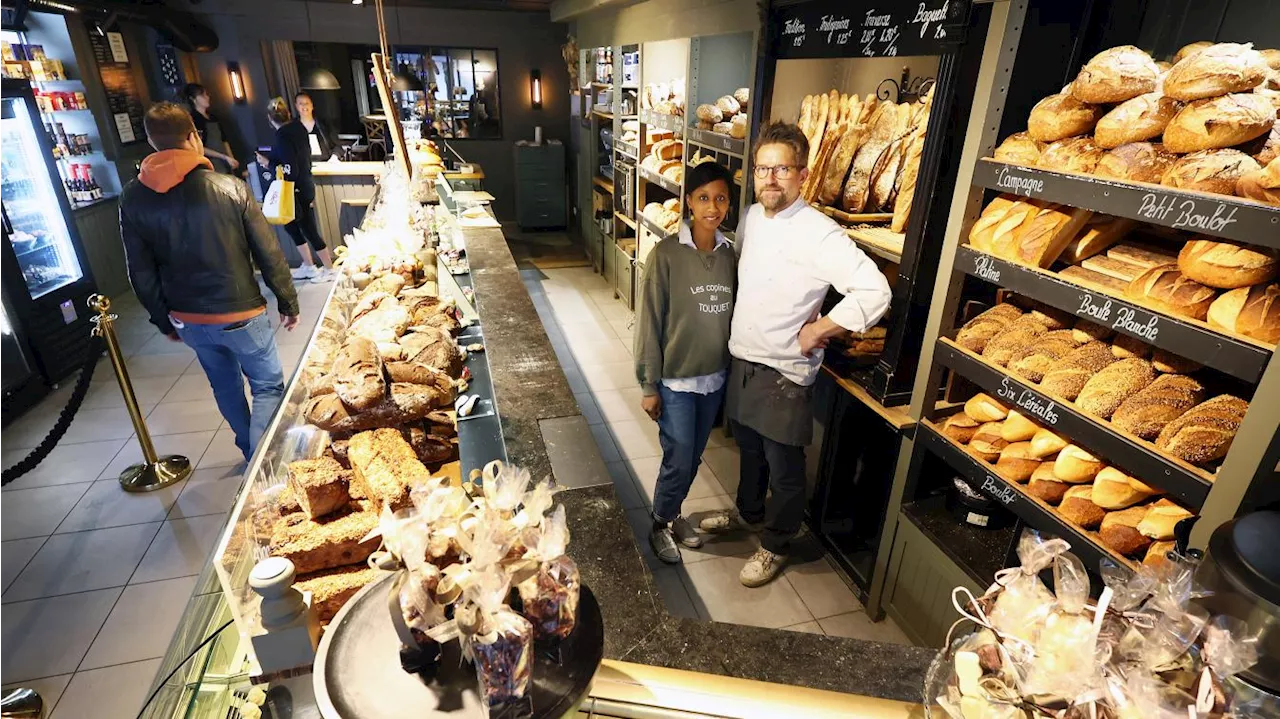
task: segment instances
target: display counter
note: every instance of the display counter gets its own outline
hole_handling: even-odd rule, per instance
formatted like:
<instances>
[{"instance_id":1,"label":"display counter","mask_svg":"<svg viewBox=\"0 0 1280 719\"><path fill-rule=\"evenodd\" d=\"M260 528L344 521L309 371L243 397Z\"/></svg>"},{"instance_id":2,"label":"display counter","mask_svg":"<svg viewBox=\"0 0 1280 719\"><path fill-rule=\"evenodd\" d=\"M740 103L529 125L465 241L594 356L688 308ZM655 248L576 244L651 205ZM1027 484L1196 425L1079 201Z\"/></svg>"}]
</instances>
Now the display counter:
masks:
<instances>
[{"instance_id":1,"label":"display counter","mask_svg":"<svg viewBox=\"0 0 1280 719\"><path fill-rule=\"evenodd\" d=\"M509 462L527 468L533 477L553 475L563 490L556 497L565 507L573 541L570 552L601 607L605 628L603 665L589 699L597 716L676 716L653 711L670 709L731 717L782 716L781 706L805 705L807 716L920 716L919 698L924 675L935 651L922 648L680 618L668 614L636 544L606 468L499 228L463 229L470 274L458 279L473 289L479 324L466 331L485 343L484 364L492 383L494 430L485 433L473 419L461 424L471 431L460 433L463 469L505 453ZM250 688L244 643L232 618L232 608L209 566L202 576L157 679L164 683L143 716L168 718L194 707L189 716L223 716L230 701ZM312 677L307 674L269 682L269 702L291 702L294 717L319 716L318 710L310 710ZM278 419L262 446L270 448L287 429ZM296 377L290 382L286 413L300 386ZM241 493L254 491L250 482Z\"/></svg>"}]
</instances>

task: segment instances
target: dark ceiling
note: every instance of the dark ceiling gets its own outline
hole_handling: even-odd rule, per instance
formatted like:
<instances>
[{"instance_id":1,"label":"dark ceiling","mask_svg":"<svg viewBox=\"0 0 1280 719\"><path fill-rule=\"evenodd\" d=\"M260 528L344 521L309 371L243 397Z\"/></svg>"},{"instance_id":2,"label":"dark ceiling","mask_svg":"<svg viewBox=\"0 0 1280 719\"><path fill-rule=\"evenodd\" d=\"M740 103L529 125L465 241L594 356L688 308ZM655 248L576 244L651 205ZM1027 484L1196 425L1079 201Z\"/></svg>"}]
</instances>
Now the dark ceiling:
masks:
<instances>
[{"instance_id":1,"label":"dark ceiling","mask_svg":"<svg viewBox=\"0 0 1280 719\"><path fill-rule=\"evenodd\" d=\"M549 11L551 0L384 0L384 11L389 11L398 4L403 7L424 7L497 11L532 11L545 12ZM316 2L350 4L350 0L310 0ZM364 0L364 4L372 9L374 0Z\"/></svg>"}]
</instances>

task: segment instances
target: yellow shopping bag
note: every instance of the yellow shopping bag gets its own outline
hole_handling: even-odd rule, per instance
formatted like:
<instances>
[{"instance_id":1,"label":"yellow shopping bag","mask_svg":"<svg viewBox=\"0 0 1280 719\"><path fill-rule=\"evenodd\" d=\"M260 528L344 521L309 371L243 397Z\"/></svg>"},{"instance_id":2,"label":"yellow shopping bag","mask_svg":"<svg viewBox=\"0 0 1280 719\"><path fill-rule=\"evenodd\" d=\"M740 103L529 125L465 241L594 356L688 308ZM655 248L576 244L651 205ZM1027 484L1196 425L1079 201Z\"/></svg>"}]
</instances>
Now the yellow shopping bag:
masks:
<instances>
[{"instance_id":1,"label":"yellow shopping bag","mask_svg":"<svg viewBox=\"0 0 1280 719\"><path fill-rule=\"evenodd\" d=\"M285 225L295 220L294 183L284 179L284 166L276 167L276 177L269 187L264 198L262 209L268 223L276 225Z\"/></svg>"}]
</instances>

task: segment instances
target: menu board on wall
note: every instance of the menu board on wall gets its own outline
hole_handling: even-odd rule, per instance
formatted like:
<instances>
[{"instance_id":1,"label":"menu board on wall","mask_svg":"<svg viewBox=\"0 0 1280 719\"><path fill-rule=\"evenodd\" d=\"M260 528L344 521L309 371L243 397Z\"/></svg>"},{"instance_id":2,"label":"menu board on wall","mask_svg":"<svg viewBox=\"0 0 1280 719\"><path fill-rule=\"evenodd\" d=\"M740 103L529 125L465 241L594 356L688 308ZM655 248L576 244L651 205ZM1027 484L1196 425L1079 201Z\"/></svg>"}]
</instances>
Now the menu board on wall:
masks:
<instances>
[{"instance_id":1,"label":"menu board on wall","mask_svg":"<svg viewBox=\"0 0 1280 719\"><path fill-rule=\"evenodd\" d=\"M146 140L143 122L145 105L138 87L122 34L118 32L108 32L103 35L90 26L89 36L114 125L121 143L125 145Z\"/></svg>"},{"instance_id":2,"label":"menu board on wall","mask_svg":"<svg viewBox=\"0 0 1280 719\"><path fill-rule=\"evenodd\" d=\"M945 46L959 41L956 35L968 18L969 0L890 0L850 2L846 0L815 0L782 8L777 11L778 32L775 43L775 56L780 59L851 57L887 57L943 54Z\"/></svg>"}]
</instances>

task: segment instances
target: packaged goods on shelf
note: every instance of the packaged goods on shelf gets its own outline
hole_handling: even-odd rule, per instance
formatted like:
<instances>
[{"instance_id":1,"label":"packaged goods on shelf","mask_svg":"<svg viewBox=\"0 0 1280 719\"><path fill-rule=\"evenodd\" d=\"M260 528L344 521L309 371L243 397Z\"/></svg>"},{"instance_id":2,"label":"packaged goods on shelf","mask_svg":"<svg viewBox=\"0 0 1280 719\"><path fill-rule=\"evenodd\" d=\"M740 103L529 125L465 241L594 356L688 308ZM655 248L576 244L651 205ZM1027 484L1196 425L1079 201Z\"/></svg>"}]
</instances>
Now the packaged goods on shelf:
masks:
<instances>
[{"instance_id":1,"label":"packaged goods on shelf","mask_svg":"<svg viewBox=\"0 0 1280 719\"><path fill-rule=\"evenodd\" d=\"M1172 551L1172 542L1161 541L1145 566L1132 574L1112 565L1098 568L1109 591L1097 602L1090 599L1090 583L1084 562L1071 553L1068 542L1025 531L1017 544L1020 566L1001 572L984 597L975 597L962 587L953 591L953 605L975 627L966 635L950 637L929 671L924 693L954 719L1042 715L1138 717L1207 716L1230 718L1256 716L1258 699L1237 693L1229 677L1254 665L1260 659L1257 643L1242 622L1226 616L1213 617L1191 600L1192 577L1199 562ZM1051 568L1053 580L1052 591L1040 578Z\"/></svg>"}]
</instances>

